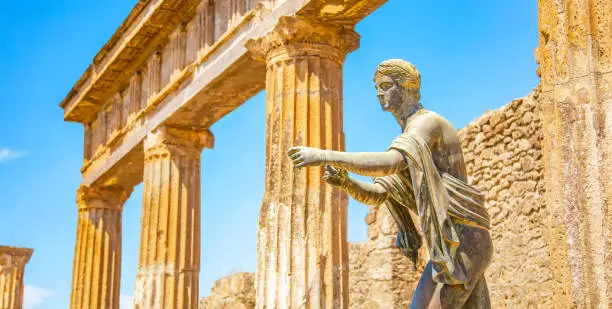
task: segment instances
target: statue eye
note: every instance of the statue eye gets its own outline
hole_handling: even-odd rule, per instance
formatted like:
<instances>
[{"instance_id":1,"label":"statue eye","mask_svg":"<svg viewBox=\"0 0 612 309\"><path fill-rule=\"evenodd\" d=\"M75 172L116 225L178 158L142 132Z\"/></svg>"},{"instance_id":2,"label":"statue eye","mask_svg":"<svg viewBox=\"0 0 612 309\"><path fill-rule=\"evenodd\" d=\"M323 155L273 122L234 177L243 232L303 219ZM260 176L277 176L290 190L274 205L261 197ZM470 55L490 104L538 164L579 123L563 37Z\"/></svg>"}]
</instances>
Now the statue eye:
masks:
<instances>
[{"instance_id":1,"label":"statue eye","mask_svg":"<svg viewBox=\"0 0 612 309\"><path fill-rule=\"evenodd\" d=\"M381 89L386 91L387 90L392 87L392 84L388 82L383 82L385 83L381 83L380 86Z\"/></svg>"}]
</instances>

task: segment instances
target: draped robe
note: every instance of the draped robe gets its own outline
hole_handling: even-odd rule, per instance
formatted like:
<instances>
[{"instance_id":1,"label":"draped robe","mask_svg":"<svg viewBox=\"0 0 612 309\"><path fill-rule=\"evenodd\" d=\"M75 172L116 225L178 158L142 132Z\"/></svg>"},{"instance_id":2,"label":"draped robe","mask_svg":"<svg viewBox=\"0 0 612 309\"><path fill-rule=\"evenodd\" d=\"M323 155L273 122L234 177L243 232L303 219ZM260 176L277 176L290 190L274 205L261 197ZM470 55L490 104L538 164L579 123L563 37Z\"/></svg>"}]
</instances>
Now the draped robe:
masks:
<instances>
[{"instance_id":1,"label":"draped robe","mask_svg":"<svg viewBox=\"0 0 612 309\"><path fill-rule=\"evenodd\" d=\"M476 242L485 240L462 238L460 224L487 230L490 228L489 217L484 207L484 197L482 193L448 173L440 174L435 165L428 144L419 136L410 132L404 132L394 140L389 149L395 149L402 153L407 163L407 168L393 175L375 178L375 182L384 186L389 196L385 203L397 224L399 232L397 239L398 246L416 263L418 256L417 251L423 243L408 211L413 210L418 216L422 236L425 240L431 260L433 278L436 282L448 284L463 284L469 288L475 281L471 274L482 268L478 263L489 263L491 252L475 253L484 256L489 256L489 259L478 258L470 259L469 253L458 254L458 249L462 241ZM492 246L476 244L473 248L485 248L490 251Z\"/></svg>"}]
</instances>

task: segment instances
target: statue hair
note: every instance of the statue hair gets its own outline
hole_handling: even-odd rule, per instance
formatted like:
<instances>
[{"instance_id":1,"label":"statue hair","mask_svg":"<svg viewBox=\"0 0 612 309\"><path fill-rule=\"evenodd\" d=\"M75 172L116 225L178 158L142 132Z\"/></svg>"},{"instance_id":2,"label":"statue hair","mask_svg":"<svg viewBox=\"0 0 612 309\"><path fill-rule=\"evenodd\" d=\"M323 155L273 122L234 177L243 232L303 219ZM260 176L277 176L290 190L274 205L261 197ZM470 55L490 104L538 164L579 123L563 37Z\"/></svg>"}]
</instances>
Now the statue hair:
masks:
<instances>
[{"instance_id":1,"label":"statue hair","mask_svg":"<svg viewBox=\"0 0 612 309\"><path fill-rule=\"evenodd\" d=\"M380 74L388 76L396 82L412 96L419 100L420 100L420 89L421 79L419 71L409 62L401 59L390 59L384 61L377 66L375 75Z\"/></svg>"}]
</instances>

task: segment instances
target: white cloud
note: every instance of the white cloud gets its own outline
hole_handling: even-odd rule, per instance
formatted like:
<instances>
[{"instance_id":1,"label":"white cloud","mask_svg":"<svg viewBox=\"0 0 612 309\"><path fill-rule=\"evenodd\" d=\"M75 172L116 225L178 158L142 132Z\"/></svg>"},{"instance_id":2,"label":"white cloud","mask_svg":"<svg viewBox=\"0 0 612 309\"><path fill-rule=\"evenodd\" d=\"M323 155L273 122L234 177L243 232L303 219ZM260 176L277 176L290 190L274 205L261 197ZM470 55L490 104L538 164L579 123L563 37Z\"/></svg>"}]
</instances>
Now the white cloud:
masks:
<instances>
[{"instance_id":1,"label":"white cloud","mask_svg":"<svg viewBox=\"0 0 612 309\"><path fill-rule=\"evenodd\" d=\"M133 296L132 296L125 294L121 294L120 297L120 304L119 308L122 309L129 309L133 308Z\"/></svg>"},{"instance_id":2,"label":"white cloud","mask_svg":"<svg viewBox=\"0 0 612 309\"><path fill-rule=\"evenodd\" d=\"M45 298L52 297L54 294L50 291L36 286L30 285L24 285L24 290L23 309L33 309L37 307L44 302Z\"/></svg>"},{"instance_id":3,"label":"white cloud","mask_svg":"<svg viewBox=\"0 0 612 309\"><path fill-rule=\"evenodd\" d=\"M25 155L25 153L21 152L17 152L7 148L0 148L0 162L7 161L11 159L15 159L21 157Z\"/></svg>"}]
</instances>

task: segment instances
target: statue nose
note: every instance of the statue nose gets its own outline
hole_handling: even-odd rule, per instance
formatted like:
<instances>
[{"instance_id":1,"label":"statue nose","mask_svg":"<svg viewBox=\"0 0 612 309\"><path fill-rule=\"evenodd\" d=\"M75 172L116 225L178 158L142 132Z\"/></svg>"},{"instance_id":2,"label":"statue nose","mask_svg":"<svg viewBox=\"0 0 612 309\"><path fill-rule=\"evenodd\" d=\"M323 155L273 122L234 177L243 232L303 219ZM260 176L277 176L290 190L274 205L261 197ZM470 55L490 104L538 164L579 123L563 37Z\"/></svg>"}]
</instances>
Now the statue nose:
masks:
<instances>
[{"instance_id":1,"label":"statue nose","mask_svg":"<svg viewBox=\"0 0 612 309\"><path fill-rule=\"evenodd\" d=\"M384 95L382 94L378 94L377 96L379 101L382 103L384 100Z\"/></svg>"}]
</instances>

